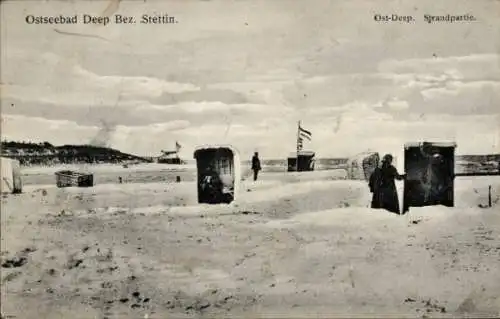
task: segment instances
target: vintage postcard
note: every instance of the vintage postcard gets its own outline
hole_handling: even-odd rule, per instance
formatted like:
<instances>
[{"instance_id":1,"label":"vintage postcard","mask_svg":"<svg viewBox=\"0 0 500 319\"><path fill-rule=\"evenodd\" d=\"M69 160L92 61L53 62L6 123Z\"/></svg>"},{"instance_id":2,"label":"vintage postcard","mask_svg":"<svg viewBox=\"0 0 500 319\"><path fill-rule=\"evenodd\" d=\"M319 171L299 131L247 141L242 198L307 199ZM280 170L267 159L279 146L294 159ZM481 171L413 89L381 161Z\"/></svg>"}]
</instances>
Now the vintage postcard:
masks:
<instances>
[{"instance_id":1,"label":"vintage postcard","mask_svg":"<svg viewBox=\"0 0 500 319\"><path fill-rule=\"evenodd\" d=\"M311 318L428 318L500 317L500 1L492 0L379 0L5 0L0 2L1 160L1 318Z\"/></svg>"}]
</instances>

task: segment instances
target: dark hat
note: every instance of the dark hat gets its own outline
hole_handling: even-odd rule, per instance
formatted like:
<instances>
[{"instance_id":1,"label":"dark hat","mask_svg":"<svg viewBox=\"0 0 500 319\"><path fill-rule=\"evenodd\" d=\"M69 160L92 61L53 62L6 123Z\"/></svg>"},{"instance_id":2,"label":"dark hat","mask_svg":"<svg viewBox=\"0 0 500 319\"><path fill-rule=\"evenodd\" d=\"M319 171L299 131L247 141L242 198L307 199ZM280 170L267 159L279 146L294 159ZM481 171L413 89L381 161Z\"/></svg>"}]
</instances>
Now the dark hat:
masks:
<instances>
[{"instance_id":1,"label":"dark hat","mask_svg":"<svg viewBox=\"0 0 500 319\"><path fill-rule=\"evenodd\" d=\"M390 154L386 154L385 156L384 154L382 161L387 162L387 161L391 161L393 160L393 156Z\"/></svg>"}]
</instances>

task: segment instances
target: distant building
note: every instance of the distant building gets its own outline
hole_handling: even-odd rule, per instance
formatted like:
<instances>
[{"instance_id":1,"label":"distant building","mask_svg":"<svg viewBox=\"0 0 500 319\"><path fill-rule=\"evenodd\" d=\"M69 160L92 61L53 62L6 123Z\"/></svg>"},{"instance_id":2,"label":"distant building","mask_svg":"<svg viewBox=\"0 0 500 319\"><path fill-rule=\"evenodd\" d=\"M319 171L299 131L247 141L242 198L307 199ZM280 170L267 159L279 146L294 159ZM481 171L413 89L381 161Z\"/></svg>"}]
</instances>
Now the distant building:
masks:
<instances>
[{"instance_id":1,"label":"distant building","mask_svg":"<svg viewBox=\"0 0 500 319\"><path fill-rule=\"evenodd\" d=\"M177 142L175 144L175 150L173 151L160 151L163 153L157 159L158 164L159 163L168 164L185 164L185 161L181 160L178 154L180 149L181 149L181 145Z\"/></svg>"},{"instance_id":2,"label":"distant building","mask_svg":"<svg viewBox=\"0 0 500 319\"><path fill-rule=\"evenodd\" d=\"M182 164L185 163L181 160L176 151L169 151L171 152L162 151L163 154L157 158L157 163L168 164Z\"/></svg>"},{"instance_id":3,"label":"distant building","mask_svg":"<svg viewBox=\"0 0 500 319\"><path fill-rule=\"evenodd\" d=\"M287 160L288 168L288 172L295 171L314 171L315 163L315 152L311 151L299 151L298 153L290 154Z\"/></svg>"}]
</instances>

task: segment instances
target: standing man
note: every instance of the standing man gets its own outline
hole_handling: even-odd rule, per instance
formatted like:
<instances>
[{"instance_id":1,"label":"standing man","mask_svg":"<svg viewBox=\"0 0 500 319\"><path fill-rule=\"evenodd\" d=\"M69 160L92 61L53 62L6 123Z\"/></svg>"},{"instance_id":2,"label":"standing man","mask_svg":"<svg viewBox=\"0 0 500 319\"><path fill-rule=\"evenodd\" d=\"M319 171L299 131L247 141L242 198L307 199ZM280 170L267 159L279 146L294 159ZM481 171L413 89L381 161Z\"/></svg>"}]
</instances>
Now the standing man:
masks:
<instances>
[{"instance_id":1,"label":"standing man","mask_svg":"<svg viewBox=\"0 0 500 319\"><path fill-rule=\"evenodd\" d=\"M257 181L258 176L258 172L261 170L261 166L259 157L258 156L258 152L255 152L253 157L252 158L252 165L251 169L253 170L254 174L254 181Z\"/></svg>"}]
</instances>

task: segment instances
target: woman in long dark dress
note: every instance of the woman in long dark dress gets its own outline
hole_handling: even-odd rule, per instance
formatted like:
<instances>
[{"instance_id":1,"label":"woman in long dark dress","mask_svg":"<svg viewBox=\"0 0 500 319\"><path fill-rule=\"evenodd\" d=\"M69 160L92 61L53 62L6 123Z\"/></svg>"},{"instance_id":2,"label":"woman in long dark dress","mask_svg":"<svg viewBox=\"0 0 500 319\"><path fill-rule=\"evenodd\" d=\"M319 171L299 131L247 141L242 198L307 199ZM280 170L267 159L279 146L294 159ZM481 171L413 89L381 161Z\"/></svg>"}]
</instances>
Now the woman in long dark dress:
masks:
<instances>
[{"instance_id":1,"label":"woman in long dark dress","mask_svg":"<svg viewBox=\"0 0 500 319\"><path fill-rule=\"evenodd\" d=\"M393 157L389 153L383 157L381 166L374 174L374 181L372 207L385 209L396 214L400 214L399 201L395 184L395 179L400 180L404 179L406 175L400 175L392 164Z\"/></svg>"},{"instance_id":2,"label":"woman in long dark dress","mask_svg":"<svg viewBox=\"0 0 500 319\"><path fill-rule=\"evenodd\" d=\"M374 167L374 171L370 174L369 179L369 187L371 194L372 192L371 208L375 209L380 208L379 191L380 178L381 174L381 170L379 166L379 157L375 158L375 162L373 163Z\"/></svg>"}]
</instances>

